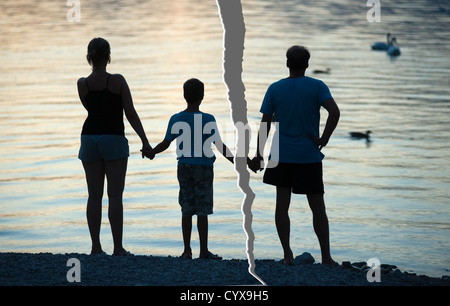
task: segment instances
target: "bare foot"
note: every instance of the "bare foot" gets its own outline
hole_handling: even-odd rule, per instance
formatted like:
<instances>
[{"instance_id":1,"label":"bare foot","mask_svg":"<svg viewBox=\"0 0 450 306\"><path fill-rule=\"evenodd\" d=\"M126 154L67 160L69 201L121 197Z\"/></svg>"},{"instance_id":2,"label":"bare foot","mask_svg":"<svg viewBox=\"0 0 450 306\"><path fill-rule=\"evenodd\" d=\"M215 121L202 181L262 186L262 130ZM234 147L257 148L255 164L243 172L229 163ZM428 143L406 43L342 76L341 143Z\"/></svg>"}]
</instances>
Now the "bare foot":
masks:
<instances>
[{"instance_id":1,"label":"bare foot","mask_svg":"<svg viewBox=\"0 0 450 306\"><path fill-rule=\"evenodd\" d=\"M336 262L333 260L330 260L326 261L322 261L322 264L329 267L339 267L340 265Z\"/></svg>"},{"instance_id":2,"label":"bare foot","mask_svg":"<svg viewBox=\"0 0 450 306\"><path fill-rule=\"evenodd\" d=\"M281 260L280 259L280 263L285 264L283 265L294 266L294 264L293 259L290 260L285 258Z\"/></svg>"},{"instance_id":3,"label":"bare foot","mask_svg":"<svg viewBox=\"0 0 450 306\"><path fill-rule=\"evenodd\" d=\"M294 260L293 253L291 252L286 254L284 254L284 257L280 262L286 265L293 266L294 264Z\"/></svg>"},{"instance_id":4,"label":"bare foot","mask_svg":"<svg viewBox=\"0 0 450 306\"><path fill-rule=\"evenodd\" d=\"M216 254L211 253L209 250L206 254L200 254L199 259L207 259L222 260L222 257L221 257Z\"/></svg>"},{"instance_id":5,"label":"bare foot","mask_svg":"<svg viewBox=\"0 0 450 306\"><path fill-rule=\"evenodd\" d=\"M133 255L128 251L127 251L123 248L119 251L115 251L113 252L113 256L128 256Z\"/></svg>"},{"instance_id":6,"label":"bare foot","mask_svg":"<svg viewBox=\"0 0 450 306\"><path fill-rule=\"evenodd\" d=\"M190 252L185 252L187 251L183 252L180 257L180 258L187 259L192 259L192 253Z\"/></svg>"},{"instance_id":7,"label":"bare foot","mask_svg":"<svg viewBox=\"0 0 450 306\"><path fill-rule=\"evenodd\" d=\"M105 253L102 249L101 247L99 248L92 248L91 251L90 255L104 254Z\"/></svg>"}]
</instances>

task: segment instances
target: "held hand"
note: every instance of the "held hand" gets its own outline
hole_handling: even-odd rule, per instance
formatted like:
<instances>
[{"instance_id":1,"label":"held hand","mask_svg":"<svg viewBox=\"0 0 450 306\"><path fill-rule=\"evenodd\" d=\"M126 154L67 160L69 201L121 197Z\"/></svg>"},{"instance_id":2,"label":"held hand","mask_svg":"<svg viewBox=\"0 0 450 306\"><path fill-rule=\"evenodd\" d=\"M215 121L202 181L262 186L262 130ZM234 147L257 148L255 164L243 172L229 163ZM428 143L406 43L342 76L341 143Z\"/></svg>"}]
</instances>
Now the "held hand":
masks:
<instances>
[{"instance_id":1,"label":"held hand","mask_svg":"<svg viewBox=\"0 0 450 306\"><path fill-rule=\"evenodd\" d=\"M151 150L141 150L142 154L142 158L146 157L150 159L151 160L153 160L155 156L154 151L153 153L153 149L149 149Z\"/></svg>"},{"instance_id":2,"label":"held hand","mask_svg":"<svg viewBox=\"0 0 450 306\"><path fill-rule=\"evenodd\" d=\"M264 166L263 162L263 158L261 157L254 157L254 158L250 160L251 159L247 158L247 163L250 169L255 173L259 170L263 170Z\"/></svg>"},{"instance_id":3,"label":"held hand","mask_svg":"<svg viewBox=\"0 0 450 306\"><path fill-rule=\"evenodd\" d=\"M247 165L251 171L252 170L255 173L257 173L257 171L253 164L252 160L248 157L247 158Z\"/></svg>"},{"instance_id":4,"label":"held hand","mask_svg":"<svg viewBox=\"0 0 450 306\"><path fill-rule=\"evenodd\" d=\"M156 156L154 155L152 147L148 144L145 145L144 144L141 150L142 154L142 158L146 157L150 159L151 160Z\"/></svg>"}]
</instances>

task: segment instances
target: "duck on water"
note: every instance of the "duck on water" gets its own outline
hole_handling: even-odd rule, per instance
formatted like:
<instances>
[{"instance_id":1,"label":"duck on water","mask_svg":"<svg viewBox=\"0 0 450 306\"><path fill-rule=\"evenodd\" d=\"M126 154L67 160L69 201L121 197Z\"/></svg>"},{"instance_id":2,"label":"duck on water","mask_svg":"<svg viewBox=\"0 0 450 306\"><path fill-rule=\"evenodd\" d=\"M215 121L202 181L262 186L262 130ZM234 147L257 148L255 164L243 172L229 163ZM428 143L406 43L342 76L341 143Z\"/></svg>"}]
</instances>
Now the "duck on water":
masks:
<instances>
[{"instance_id":1,"label":"duck on water","mask_svg":"<svg viewBox=\"0 0 450 306\"><path fill-rule=\"evenodd\" d=\"M326 70L318 70L320 69L316 70L313 70L313 74L329 74L331 70L330 68L326 68Z\"/></svg>"},{"instance_id":2,"label":"duck on water","mask_svg":"<svg viewBox=\"0 0 450 306\"><path fill-rule=\"evenodd\" d=\"M365 139L369 140L370 136L371 133L373 133L369 130L364 133L360 132L349 132L349 133L352 138L361 139Z\"/></svg>"}]
</instances>

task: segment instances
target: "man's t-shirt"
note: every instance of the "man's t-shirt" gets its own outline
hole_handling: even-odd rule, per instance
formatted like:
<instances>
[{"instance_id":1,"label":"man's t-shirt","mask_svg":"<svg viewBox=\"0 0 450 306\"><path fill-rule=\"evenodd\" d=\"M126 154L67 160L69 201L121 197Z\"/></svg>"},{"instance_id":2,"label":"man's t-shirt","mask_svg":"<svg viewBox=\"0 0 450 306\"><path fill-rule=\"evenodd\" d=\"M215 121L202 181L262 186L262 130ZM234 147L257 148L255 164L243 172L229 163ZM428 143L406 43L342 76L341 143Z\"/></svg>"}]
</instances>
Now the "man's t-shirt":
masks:
<instances>
[{"instance_id":1,"label":"man's t-shirt","mask_svg":"<svg viewBox=\"0 0 450 306\"><path fill-rule=\"evenodd\" d=\"M260 112L266 115L274 115L278 125L279 146L272 144L271 151L271 157L272 161L278 157L278 162L287 163L316 163L321 161L325 157L319 150L317 145L308 136L319 137L320 113L320 108L326 100L332 98L331 94L328 88L322 81L305 76L302 77L282 79L270 85L266 93L261 107Z\"/></svg>"},{"instance_id":2,"label":"man's t-shirt","mask_svg":"<svg viewBox=\"0 0 450 306\"><path fill-rule=\"evenodd\" d=\"M171 142L176 138L177 154L178 163L207 165L212 166L216 158L212 150L212 145L216 140L220 140L220 136L214 116L210 114L201 112L188 112L182 111L182 112L175 114L170 118L165 137L165 139Z\"/></svg>"}]
</instances>

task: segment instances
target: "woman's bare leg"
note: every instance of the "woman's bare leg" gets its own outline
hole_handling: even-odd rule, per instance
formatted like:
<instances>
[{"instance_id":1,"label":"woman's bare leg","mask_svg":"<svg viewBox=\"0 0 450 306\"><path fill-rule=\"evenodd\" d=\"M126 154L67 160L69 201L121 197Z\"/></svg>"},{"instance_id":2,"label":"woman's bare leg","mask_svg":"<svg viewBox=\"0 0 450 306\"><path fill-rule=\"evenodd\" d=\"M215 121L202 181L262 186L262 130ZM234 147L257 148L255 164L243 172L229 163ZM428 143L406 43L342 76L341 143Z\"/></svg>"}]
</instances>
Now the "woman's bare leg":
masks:
<instances>
[{"instance_id":1,"label":"woman's bare leg","mask_svg":"<svg viewBox=\"0 0 450 306\"><path fill-rule=\"evenodd\" d=\"M105 161L105 169L107 180L107 189L109 201L108 214L113 238L114 248L113 255L126 255L126 251L123 247L122 243L123 227L123 193L125 185L125 179L127 167L127 162L128 158L116 159L118 160Z\"/></svg>"},{"instance_id":2,"label":"woman's bare leg","mask_svg":"<svg viewBox=\"0 0 450 306\"><path fill-rule=\"evenodd\" d=\"M102 211L102 201L104 186L105 169L103 160L99 161L89 162L83 162L83 165L85 172L88 190L88 198L86 211L86 215L90 234L92 243L91 254L103 253L100 241L100 234Z\"/></svg>"}]
</instances>

